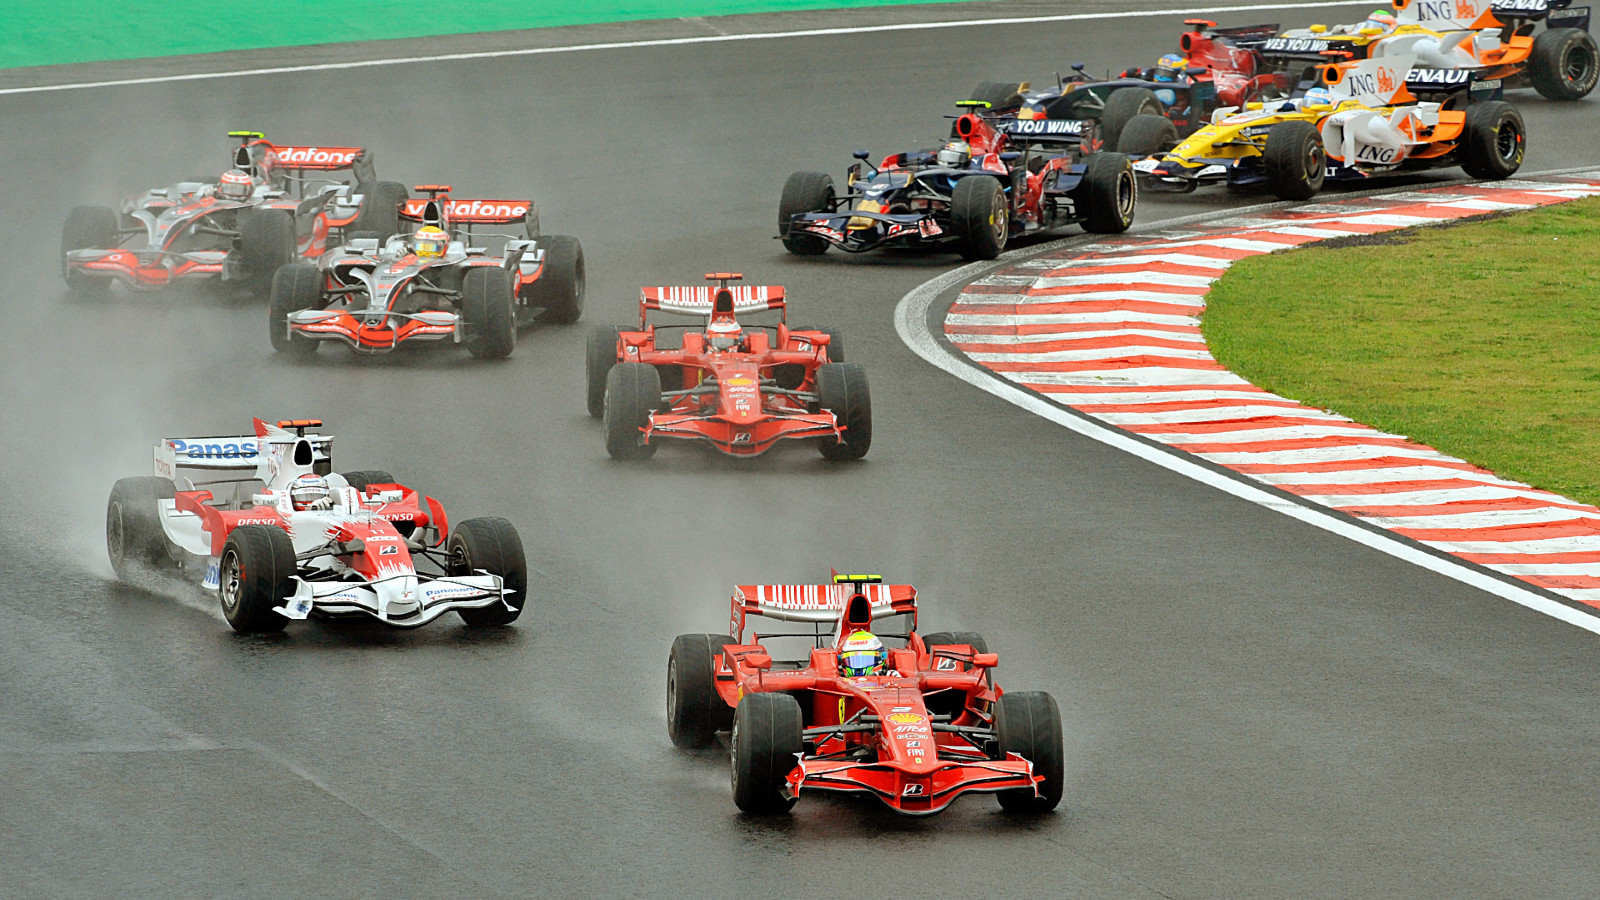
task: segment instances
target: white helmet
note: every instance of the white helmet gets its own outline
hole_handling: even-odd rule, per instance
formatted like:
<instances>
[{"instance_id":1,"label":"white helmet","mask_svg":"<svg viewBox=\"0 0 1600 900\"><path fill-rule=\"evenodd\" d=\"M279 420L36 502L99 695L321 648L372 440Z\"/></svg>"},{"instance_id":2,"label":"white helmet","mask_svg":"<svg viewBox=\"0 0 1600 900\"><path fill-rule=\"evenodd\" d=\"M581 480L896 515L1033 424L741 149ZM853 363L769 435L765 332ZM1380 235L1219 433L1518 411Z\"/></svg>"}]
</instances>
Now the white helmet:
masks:
<instances>
[{"instance_id":1,"label":"white helmet","mask_svg":"<svg viewBox=\"0 0 1600 900\"><path fill-rule=\"evenodd\" d=\"M937 153L937 161L942 166L958 169L965 168L971 158L971 147L966 141L955 140L946 143Z\"/></svg>"},{"instance_id":2,"label":"white helmet","mask_svg":"<svg viewBox=\"0 0 1600 900\"><path fill-rule=\"evenodd\" d=\"M298 477L291 483L289 491L292 507L298 511L313 509L325 509L331 507L331 496L328 482L325 477L312 473L307 473Z\"/></svg>"},{"instance_id":3,"label":"white helmet","mask_svg":"<svg viewBox=\"0 0 1600 900\"><path fill-rule=\"evenodd\" d=\"M247 172L236 168L223 173L218 182L215 193L219 197L226 200L237 201L248 200L254 191L254 181Z\"/></svg>"}]
</instances>

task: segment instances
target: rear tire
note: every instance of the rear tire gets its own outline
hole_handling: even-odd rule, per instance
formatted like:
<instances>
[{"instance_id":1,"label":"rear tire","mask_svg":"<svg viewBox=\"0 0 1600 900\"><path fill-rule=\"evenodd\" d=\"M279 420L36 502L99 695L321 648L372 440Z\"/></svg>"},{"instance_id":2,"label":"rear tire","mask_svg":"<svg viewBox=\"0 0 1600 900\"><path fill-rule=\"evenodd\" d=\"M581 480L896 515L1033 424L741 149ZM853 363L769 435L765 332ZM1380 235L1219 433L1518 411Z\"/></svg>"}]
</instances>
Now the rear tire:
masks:
<instances>
[{"instance_id":1,"label":"rear tire","mask_svg":"<svg viewBox=\"0 0 1600 900\"><path fill-rule=\"evenodd\" d=\"M953 226L958 238L958 250L963 258L970 261L995 259L1006 247L1009 228L1009 214L1003 189L998 179L986 176L964 176L957 182L952 193L950 208Z\"/></svg>"},{"instance_id":2,"label":"rear tire","mask_svg":"<svg viewBox=\"0 0 1600 900\"><path fill-rule=\"evenodd\" d=\"M1082 217L1081 225L1089 233L1118 234L1126 231L1132 224L1136 211L1138 195L1136 179L1129 159L1117 153L1097 152L1089 156L1083 178L1071 194L1076 212Z\"/></svg>"},{"instance_id":3,"label":"rear tire","mask_svg":"<svg viewBox=\"0 0 1600 900\"><path fill-rule=\"evenodd\" d=\"M589 415L594 418L600 418L604 415L607 377L610 370L618 361L618 348L624 328L616 326L596 326L588 337L586 352L586 404Z\"/></svg>"},{"instance_id":4,"label":"rear tire","mask_svg":"<svg viewBox=\"0 0 1600 900\"><path fill-rule=\"evenodd\" d=\"M462 304L466 325L468 351L477 359L502 359L511 355L516 345L515 296L510 271L497 267L478 266L469 269L462 280Z\"/></svg>"},{"instance_id":5,"label":"rear tire","mask_svg":"<svg viewBox=\"0 0 1600 900\"><path fill-rule=\"evenodd\" d=\"M641 430L648 424L651 412L657 408L661 399L660 374L654 366L642 363L625 362L616 364L607 374L603 405L603 416L608 454L615 459L644 459L654 455L656 444L646 442Z\"/></svg>"},{"instance_id":6,"label":"rear tire","mask_svg":"<svg viewBox=\"0 0 1600 900\"><path fill-rule=\"evenodd\" d=\"M317 352L320 341L290 334L288 330L288 318L293 312L320 307L322 276L315 264L295 263L279 268L273 277L270 290L269 315L270 339L274 350L295 359L308 359Z\"/></svg>"},{"instance_id":7,"label":"rear tire","mask_svg":"<svg viewBox=\"0 0 1600 900\"><path fill-rule=\"evenodd\" d=\"M996 796L1003 809L1016 813L1044 813L1053 810L1061 801L1064 779L1064 743L1059 708L1051 695L1045 692L1007 692L994 704L994 721L999 747L998 759L1004 759L1007 752L1015 752L1032 763L1034 774L1045 779L1037 784L1037 792L1024 790L1001 791Z\"/></svg>"},{"instance_id":8,"label":"rear tire","mask_svg":"<svg viewBox=\"0 0 1600 900\"><path fill-rule=\"evenodd\" d=\"M1491 101L1469 107L1464 124L1462 146L1462 169L1471 177L1487 180L1501 180L1511 176L1521 167L1525 151L1525 128L1521 115L1515 107L1502 101Z\"/></svg>"},{"instance_id":9,"label":"rear tire","mask_svg":"<svg viewBox=\"0 0 1600 900\"><path fill-rule=\"evenodd\" d=\"M113 249L117 242L117 214L107 207L76 206L71 209L64 223L61 242L63 276L71 291L82 296L104 296L108 291L112 279L92 276L71 270L66 263L66 253L73 250L90 249Z\"/></svg>"},{"instance_id":10,"label":"rear tire","mask_svg":"<svg viewBox=\"0 0 1600 900\"><path fill-rule=\"evenodd\" d=\"M667 677L667 704L669 737L676 746L686 749L700 749L711 745L717 732L731 728L734 712L716 690L716 656L724 645L735 643L734 639L726 635L684 634L674 640L669 657Z\"/></svg>"},{"instance_id":11,"label":"rear tire","mask_svg":"<svg viewBox=\"0 0 1600 900\"><path fill-rule=\"evenodd\" d=\"M352 232L367 232L381 243L401 230L399 211L401 204L410 197L409 191L403 183L381 181L358 187L358 191L364 195L362 207L351 228Z\"/></svg>"},{"instance_id":12,"label":"rear tire","mask_svg":"<svg viewBox=\"0 0 1600 900\"><path fill-rule=\"evenodd\" d=\"M510 594L508 601L516 607L508 609L504 603L475 609L458 609L458 614L469 628L484 628L508 625L515 621L528 604L526 563L523 544L515 528L508 520L498 517L480 517L461 522L452 529L447 544L451 574L459 576L479 574L480 569L502 578L504 587Z\"/></svg>"},{"instance_id":13,"label":"rear tire","mask_svg":"<svg viewBox=\"0 0 1600 900\"><path fill-rule=\"evenodd\" d=\"M831 175L819 172L796 172L789 176L783 187L778 218L779 235L785 248L790 252L799 255L819 255L826 252L829 245L825 240L810 234L790 231L791 218L797 214L813 212L831 212L834 208L836 195Z\"/></svg>"},{"instance_id":14,"label":"rear tire","mask_svg":"<svg viewBox=\"0 0 1600 900\"><path fill-rule=\"evenodd\" d=\"M118 578L129 583L142 573L174 568L161 522L159 501L175 498L175 487L170 479L154 476L135 476L120 479L115 483L108 502L106 516L106 539L109 559Z\"/></svg>"},{"instance_id":15,"label":"rear tire","mask_svg":"<svg viewBox=\"0 0 1600 900\"><path fill-rule=\"evenodd\" d=\"M1153 92L1148 89L1139 87L1127 87L1115 90L1107 97L1101 115L1100 128L1105 147L1119 147L1121 134L1128 123L1136 117L1144 115L1164 116L1164 108Z\"/></svg>"},{"instance_id":16,"label":"rear tire","mask_svg":"<svg viewBox=\"0 0 1600 900\"><path fill-rule=\"evenodd\" d=\"M791 695L780 693L751 693L744 696L734 713L731 738L732 791L735 804L743 812L758 815L774 815L788 812L797 800L788 790L787 777L797 764L797 755L803 752L803 720L798 702Z\"/></svg>"},{"instance_id":17,"label":"rear tire","mask_svg":"<svg viewBox=\"0 0 1600 900\"><path fill-rule=\"evenodd\" d=\"M1307 121L1285 121L1271 126L1263 152L1263 169L1272 192L1282 200L1306 200L1316 195L1322 188L1326 174L1326 153L1318 129Z\"/></svg>"},{"instance_id":18,"label":"rear tire","mask_svg":"<svg viewBox=\"0 0 1600 900\"><path fill-rule=\"evenodd\" d=\"M989 653L986 641L980 633L959 631L934 633L922 636L923 644L930 649L937 646L946 646L966 644L972 646L977 653Z\"/></svg>"},{"instance_id":19,"label":"rear tire","mask_svg":"<svg viewBox=\"0 0 1600 900\"><path fill-rule=\"evenodd\" d=\"M827 354L829 362L846 362L845 351L845 345L842 335L838 330L828 327L820 327L809 326L791 329L792 331L819 332L829 336Z\"/></svg>"},{"instance_id":20,"label":"rear tire","mask_svg":"<svg viewBox=\"0 0 1600 900\"><path fill-rule=\"evenodd\" d=\"M342 474L349 486L364 494L372 484L391 484L396 483L393 476L388 472L381 470L360 470Z\"/></svg>"},{"instance_id":21,"label":"rear tire","mask_svg":"<svg viewBox=\"0 0 1600 900\"><path fill-rule=\"evenodd\" d=\"M1576 28L1556 28L1546 30L1534 40L1529 59L1528 76L1535 89L1545 98L1561 101L1579 100L1591 93L1600 77L1600 52L1593 37L1586 31Z\"/></svg>"},{"instance_id":22,"label":"rear tire","mask_svg":"<svg viewBox=\"0 0 1600 900\"><path fill-rule=\"evenodd\" d=\"M563 325L575 323L582 316L586 279L585 258L578 238L565 235L555 235L540 239L546 253L543 272L538 279L529 286L529 301L532 306L544 308L543 319L553 324Z\"/></svg>"},{"instance_id":23,"label":"rear tire","mask_svg":"<svg viewBox=\"0 0 1600 900\"><path fill-rule=\"evenodd\" d=\"M294 218L287 210L257 208L242 211L239 218L238 267L244 290L252 295L268 291L277 270L295 261L298 247Z\"/></svg>"},{"instance_id":24,"label":"rear tire","mask_svg":"<svg viewBox=\"0 0 1600 900\"><path fill-rule=\"evenodd\" d=\"M273 608L282 606L295 591L294 577L298 572L292 540L281 527L266 525L242 525L233 529L225 543L219 565L219 597L224 615L231 627L238 633L267 633L283 631L289 620Z\"/></svg>"},{"instance_id":25,"label":"rear tire","mask_svg":"<svg viewBox=\"0 0 1600 900\"><path fill-rule=\"evenodd\" d=\"M1156 115L1137 115L1126 123L1115 146L1116 153L1147 157L1171 150L1178 142L1178 133L1175 125L1167 117Z\"/></svg>"},{"instance_id":26,"label":"rear tire","mask_svg":"<svg viewBox=\"0 0 1600 900\"><path fill-rule=\"evenodd\" d=\"M1021 83L1013 81L983 81L973 91L969 99L990 103L989 111L996 112L1007 111L1020 107L1023 101L1021 94Z\"/></svg>"},{"instance_id":27,"label":"rear tire","mask_svg":"<svg viewBox=\"0 0 1600 900\"><path fill-rule=\"evenodd\" d=\"M858 363L839 362L820 365L816 372L818 407L834 412L837 421L844 429L842 439L836 442L827 437L819 439L819 450L824 458L830 460L851 460L863 458L870 449L872 438L872 414L870 392L865 369Z\"/></svg>"}]
</instances>

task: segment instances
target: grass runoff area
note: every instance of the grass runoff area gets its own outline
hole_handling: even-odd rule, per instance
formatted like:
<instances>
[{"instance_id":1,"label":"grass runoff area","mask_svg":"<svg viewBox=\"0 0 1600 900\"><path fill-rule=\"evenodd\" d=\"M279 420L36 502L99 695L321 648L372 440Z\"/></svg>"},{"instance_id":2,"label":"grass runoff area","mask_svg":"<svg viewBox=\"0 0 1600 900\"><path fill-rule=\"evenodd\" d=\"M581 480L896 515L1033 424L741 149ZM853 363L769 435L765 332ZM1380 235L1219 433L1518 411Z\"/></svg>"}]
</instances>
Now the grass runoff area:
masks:
<instances>
[{"instance_id":1,"label":"grass runoff area","mask_svg":"<svg viewBox=\"0 0 1600 900\"><path fill-rule=\"evenodd\" d=\"M421 37L629 21L754 13L902 5L952 0L577 0L461 0L425 6L401 0L278 0L274 3L233 5L208 0L7 0L0 2L0 68L116 60L344 42Z\"/></svg>"},{"instance_id":2,"label":"grass runoff area","mask_svg":"<svg viewBox=\"0 0 1600 900\"><path fill-rule=\"evenodd\" d=\"M1484 220L1375 236L1364 246L1316 246L1241 260L1208 293L1202 331L1218 361L1262 388L1438 448L1505 477L1600 505L1600 197Z\"/></svg>"}]
</instances>

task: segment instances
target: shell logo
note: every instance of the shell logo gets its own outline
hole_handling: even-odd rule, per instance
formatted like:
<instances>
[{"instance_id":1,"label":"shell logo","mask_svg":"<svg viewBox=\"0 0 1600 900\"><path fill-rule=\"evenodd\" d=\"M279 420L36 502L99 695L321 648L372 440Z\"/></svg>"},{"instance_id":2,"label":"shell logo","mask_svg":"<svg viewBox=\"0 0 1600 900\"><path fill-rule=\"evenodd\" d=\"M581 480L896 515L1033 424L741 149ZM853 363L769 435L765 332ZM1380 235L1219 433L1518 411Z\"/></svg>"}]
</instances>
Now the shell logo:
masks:
<instances>
[{"instance_id":1,"label":"shell logo","mask_svg":"<svg viewBox=\"0 0 1600 900\"><path fill-rule=\"evenodd\" d=\"M896 713L889 716L889 721L896 724L921 724L926 721L924 717L920 715L907 713Z\"/></svg>"},{"instance_id":2,"label":"shell logo","mask_svg":"<svg viewBox=\"0 0 1600 900\"><path fill-rule=\"evenodd\" d=\"M736 387L747 387L755 384L754 380L745 376L735 376L722 381L725 386Z\"/></svg>"},{"instance_id":3,"label":"shell logo","mask_svg":"<svg viewBox=\"0 0 1600 900\"><path fill-rule=\"evenodd\" d=\"M1378 90L1383 93L1388 93L1394 91L1395 85L1392 69L1384 68L1378 68L1376 77Z\"/></svg>"},{"instance_id":4,"label":"shell logo","mask_svg":"<svg viewBox=\"0 0 1600 900\"><path fill-rule=\"evenodd\" d=\"M1456 0L1455 5L1456 13L1456 17L1462 19L1474 19L1478 17L1479 12L1475 5L1468 0Z\"/></svg>"}]
</instances>

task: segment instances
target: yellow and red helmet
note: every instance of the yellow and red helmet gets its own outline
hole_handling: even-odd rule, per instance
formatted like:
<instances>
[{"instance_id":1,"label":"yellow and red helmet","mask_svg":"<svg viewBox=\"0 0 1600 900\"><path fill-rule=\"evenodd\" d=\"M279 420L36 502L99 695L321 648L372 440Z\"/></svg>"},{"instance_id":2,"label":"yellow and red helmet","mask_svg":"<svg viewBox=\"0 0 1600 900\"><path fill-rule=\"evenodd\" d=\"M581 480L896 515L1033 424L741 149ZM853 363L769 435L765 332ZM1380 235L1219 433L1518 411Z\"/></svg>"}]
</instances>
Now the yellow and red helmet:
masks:
<instances>
[{"instance_id":1,"label":"yellow and red helmet","mask_svg":"<svg viewBox=\"0 0 1600 900\"><path fill-rule=\"evenodd\" d=\"M416 255L423 258L435 259L445 256L450 241L448 233L439 228L432 226L424 226L416 231L413 237L413 241Z\"/></svg>"}]
</instances>

